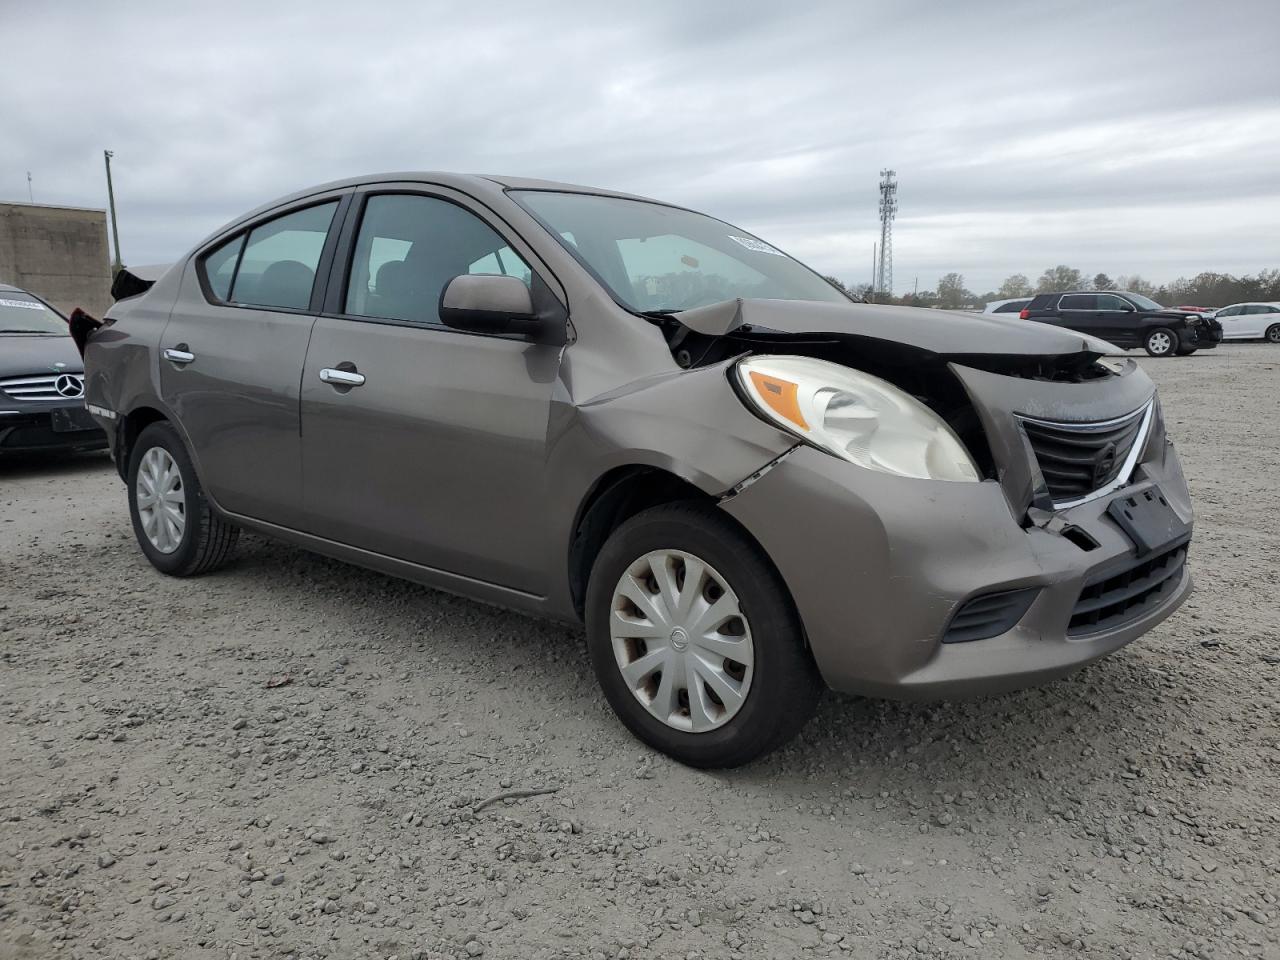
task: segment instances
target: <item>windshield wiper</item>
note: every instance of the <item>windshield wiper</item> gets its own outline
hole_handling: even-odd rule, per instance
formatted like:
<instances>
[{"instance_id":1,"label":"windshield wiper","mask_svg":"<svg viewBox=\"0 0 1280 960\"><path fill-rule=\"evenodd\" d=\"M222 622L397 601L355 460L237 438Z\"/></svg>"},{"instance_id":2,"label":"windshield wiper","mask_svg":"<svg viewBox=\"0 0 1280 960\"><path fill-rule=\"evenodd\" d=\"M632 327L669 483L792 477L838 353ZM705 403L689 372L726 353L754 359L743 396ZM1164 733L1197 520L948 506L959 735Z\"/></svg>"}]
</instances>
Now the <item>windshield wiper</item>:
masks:
<instances>
[{"instance_id":1,"label":"windshield wiper","mask_svg":"<svg viewBox=\"0 0 1280 960\"><path fill-rule=\"evenodd\" d=\"M664 318L672 316L683 311L684 308L661 308L663 309L647 310L638 311L641 316L653 318Z\"/></svg>"},{"instance_id":2,"label":"windshield wiper","mask_svg":"<svg viewBox=\"0 0 1280 960\"><path fill-rule=\"evenodd\" d=\"M59 336L58 332L52 331L35 329L15 328L0 329L0 333L27 334L35 334L53 336Z\"/></svg>"}]
</instances>

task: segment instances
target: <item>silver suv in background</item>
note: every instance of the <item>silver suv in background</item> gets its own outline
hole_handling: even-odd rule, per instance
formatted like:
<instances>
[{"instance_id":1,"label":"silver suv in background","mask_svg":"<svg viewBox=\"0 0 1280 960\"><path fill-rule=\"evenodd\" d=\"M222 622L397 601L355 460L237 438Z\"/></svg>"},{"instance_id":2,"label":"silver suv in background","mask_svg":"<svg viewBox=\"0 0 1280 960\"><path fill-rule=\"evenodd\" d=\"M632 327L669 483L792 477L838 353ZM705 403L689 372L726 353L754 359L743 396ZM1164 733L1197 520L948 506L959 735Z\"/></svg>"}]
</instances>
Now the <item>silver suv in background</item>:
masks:
<instances>
[{"instance_id":1,"label":"silver suv in background","mask_svg":"<svg viewBox=\"0 0 1280 960\"><path fill-rule=\"evenodd\" d=\"M159 571L184 577L221 565L244 527L390 574L566 622L585 622L588 652L607 699L633 734L687 764L739 765L785 742L807 721L824 686L871 695L933 698L995 691L1053 679L1120 648L1169 615L1187 595L1192 507L1151 380L1106 343L1070 330L1010 319L854 303L811 270L743 229L679 207L602 190L513 178L407 173L332 182L270 203L217 230L147 289L116 303L100 327L82 323L89 400L111 438L141 550Z\"/></svg>"}]
</instances>

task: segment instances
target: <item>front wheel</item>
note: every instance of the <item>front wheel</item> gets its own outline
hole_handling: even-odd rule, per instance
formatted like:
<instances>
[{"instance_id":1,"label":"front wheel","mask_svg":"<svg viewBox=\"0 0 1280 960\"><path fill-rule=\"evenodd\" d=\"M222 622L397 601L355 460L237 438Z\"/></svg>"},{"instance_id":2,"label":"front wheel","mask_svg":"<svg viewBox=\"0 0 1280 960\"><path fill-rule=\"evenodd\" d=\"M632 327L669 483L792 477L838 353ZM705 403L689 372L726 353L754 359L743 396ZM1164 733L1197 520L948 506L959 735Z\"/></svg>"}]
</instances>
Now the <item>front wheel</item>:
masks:
<instances>
[{"instance_id":1,"label":"front wheel","mask_svg":"<svg viewBox=\"0 0 1280 960\"><path fill-rule=\"evenodd\" d=\"M1144 341L1144 348L1151 357L1165 357L1173 353L1177 346L1177 335L1171 330L1167 328L1156 328L1148 333Z\"/></svg>"},{"instance_id":2,"label":"front wheel","mask_svg":"<svg viewBox=\"0 0 1280 960\"><path fill-rule=\"evenodd\" d=\"M146 426L133 445L127 475L130 511L135 535L144 554L156 569L173 576L188 576L208 572L223 564L229 557L238 538L239 529L213 513L204 495L190 458L180 437L171 424L162 421Z\"/></svg>"},{"instance_id":3,"label":"front wheel","mask_svg":"<svg viewBox=\"0 0 1280 960\"><path fill-rule=\"evenodd\" d=\"M1193 347L1189 348L1178 348L1175 355L1180 356L1189 356L1197 352L1197 348Z\"/></svg>"},{"instance_id":4,"label":"front wheel","mask_svg":"<svg viewBox=\"0 0 1280 960\"><path fill-rule=\"evenodd\" d=\"M588 651L607 700L629 730L642 741L684 763L698 767L733 767L773 750L794 736L811 716L823 689L788 592L759 547L731 520L709 505L679 503L653 507L624 522L608 539L594 563L589 583L586 610Z\"/></svg>"},{"instance_id":5,"label":"front wheel","mask_svg":"<svg viewBox=\"0 0 1280 960\"><path fill-rule=\"evenodd\" d=\"M1265 333L1265 338L1268 342L1280 344L1280 323L1269 326Z\"/></svg>"}]
</instances>

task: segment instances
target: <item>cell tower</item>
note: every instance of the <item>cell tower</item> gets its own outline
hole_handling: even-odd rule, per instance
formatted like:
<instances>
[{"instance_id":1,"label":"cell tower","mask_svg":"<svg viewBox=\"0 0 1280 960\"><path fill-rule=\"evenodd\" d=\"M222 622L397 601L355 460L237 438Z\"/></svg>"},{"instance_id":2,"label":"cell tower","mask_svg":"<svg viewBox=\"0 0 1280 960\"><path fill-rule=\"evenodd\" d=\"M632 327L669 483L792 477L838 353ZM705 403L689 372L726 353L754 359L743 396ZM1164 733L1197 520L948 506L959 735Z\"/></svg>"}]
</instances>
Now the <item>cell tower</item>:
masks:
<instances>
[{"instance_id":1,"label":"cell tower","mask_svg":"<svg viewBox=\"0 0 1280 960\"><path fill-rule=\"evenodd\" d=\"M880 196L879 213L881 224L881 234L878 265L875 280L875 290L893 296L893 286L892 224L897 212L897 192L898 186L895 170L883 168L880 172L881 179L879 185Z\"/></svg>"}]
</instances>

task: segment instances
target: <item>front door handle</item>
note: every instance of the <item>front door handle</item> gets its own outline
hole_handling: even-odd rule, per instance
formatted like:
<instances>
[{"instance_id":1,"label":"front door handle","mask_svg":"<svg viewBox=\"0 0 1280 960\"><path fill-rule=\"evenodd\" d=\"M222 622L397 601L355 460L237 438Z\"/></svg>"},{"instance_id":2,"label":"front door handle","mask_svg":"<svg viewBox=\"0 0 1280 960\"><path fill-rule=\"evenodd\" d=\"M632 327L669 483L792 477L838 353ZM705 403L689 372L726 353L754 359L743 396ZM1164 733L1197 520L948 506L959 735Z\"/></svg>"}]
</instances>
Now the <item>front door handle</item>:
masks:
<instances>
[{"instance_id":1,"label":"front door handle","mask_svg":"<svg viewBox=\"0 0 1280 960\"><path fill-rule=\"evenodd\" d=\"M183 365L191 363L195 360L195 354L190 352L187 344L183 343L174 348L168 348L164 349L163 354L164 358L176 364Z\"/></svg>"},{"instance_id":2,"label":"front door handle","mask_svg":"<svg viewBox=\"0 0 1280 960\"><path fill-rule=\"evenodd\" d=\"M366 379L364 375L354 371L335 368L322 368L319 372L319 377L322 382L336 386L350 387L363 385Z\"/></svg>"}]
</instances>

